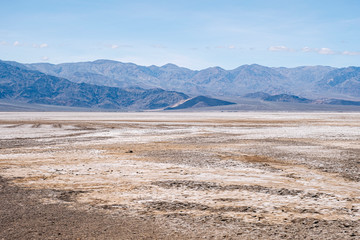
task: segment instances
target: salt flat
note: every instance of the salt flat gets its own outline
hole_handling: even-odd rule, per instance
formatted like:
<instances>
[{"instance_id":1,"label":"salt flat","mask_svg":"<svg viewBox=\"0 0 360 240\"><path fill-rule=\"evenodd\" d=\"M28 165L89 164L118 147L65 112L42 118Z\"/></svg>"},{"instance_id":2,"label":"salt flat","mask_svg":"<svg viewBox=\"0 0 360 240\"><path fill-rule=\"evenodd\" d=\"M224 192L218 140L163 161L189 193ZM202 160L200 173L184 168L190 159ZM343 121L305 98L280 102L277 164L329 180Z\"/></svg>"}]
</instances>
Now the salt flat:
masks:
<instances>
[{"instance_id":1,"label":"salt flat","mask_svg":"<svg viewBox=\"0 0 360 240\"><path fill-rule=\"evenodd\" d=\"M178 113L140 112L136 113L0 113L0 175L18 187L30 189L46 189L54 193L40 198L41 204L64 204L68 208L76 208L85 211L99 211L103 214L125 214L129 216L153 219L162 228L180 238L230 238L297 239L309 239L315 236L325 239L354 239L360 236L360 113L290 113L232 112Z\"/></svg>"}]
</instances>

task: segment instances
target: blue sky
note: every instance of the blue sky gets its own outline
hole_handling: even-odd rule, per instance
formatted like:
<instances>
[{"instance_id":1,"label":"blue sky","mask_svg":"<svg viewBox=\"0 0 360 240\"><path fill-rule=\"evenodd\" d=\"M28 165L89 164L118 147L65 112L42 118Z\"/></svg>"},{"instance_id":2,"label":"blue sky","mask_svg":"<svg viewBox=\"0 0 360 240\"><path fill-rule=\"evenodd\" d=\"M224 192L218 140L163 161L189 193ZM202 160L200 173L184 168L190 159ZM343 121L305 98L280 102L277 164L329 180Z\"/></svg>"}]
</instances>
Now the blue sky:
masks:
<instances>
[{"instance_id":1,"label":"blue sky","mask_svg":"<svg viewBox=\"0 0 360 240\"><path fill-rule=\"evenodd\" d=\"M125 62L131 62L141 65L161 65L172 63L193 69L201 69L214 66L232 69L244 64L257 64L276 67L280 66L291 67L307 65L326 65L338 67L359 66L360 60L360 0L344 0L340 1L306 0L186 0L179 1L163 0L116 0L11 0L0 0L0 60L12 60L25 63L34 62L46 62L55 63L89 61L100 59L110 59Z\"/></svg>"}]
</instances>

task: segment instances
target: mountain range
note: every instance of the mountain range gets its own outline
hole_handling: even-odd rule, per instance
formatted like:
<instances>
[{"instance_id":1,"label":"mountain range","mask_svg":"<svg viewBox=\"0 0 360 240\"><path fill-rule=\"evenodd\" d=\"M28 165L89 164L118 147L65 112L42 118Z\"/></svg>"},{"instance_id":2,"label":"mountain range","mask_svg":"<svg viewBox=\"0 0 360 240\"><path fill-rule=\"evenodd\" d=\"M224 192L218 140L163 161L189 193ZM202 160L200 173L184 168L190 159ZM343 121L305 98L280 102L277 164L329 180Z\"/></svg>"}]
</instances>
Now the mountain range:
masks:
<instances>
[{"instance_id":1,"label":"mountain range","mask_svg":"<svg viewBox=\"0 0 360 240\"><path fill-rule=\"evenodd\" d=\"M100 109L130 110L165 109L170 110L224 106L236 104L236 107L225 107L231 109L237 109L245 105L251 109L257 109L266 102L274 102L265 106L273 106L277 103L344 105L358 106L360 98L360 67L335 68L324 66L314 66L291 68L274 68L257 65L244 65L232 70L225 70L219 67L214 67L201 70L192 70L169 64L160 67L156 66L145 67L130 63L124 63L108 60L98 60L91 62L67 63L60 64L38 63L28 64L0 61L0 106L5 101L5 105L14 102L30 104L39 104Z\"/></svg>"},{"instance_id":2,"label":"mountain range","mask_svg":"<svg viewBox=\"0 0 360 240\"><path fill-rule=\"evenodd\" d=\"M131 88L120 88L94 85L85 83L75 83L65 79L45 74L38 71L29 70L2 62L0 62L0 99L4 99L12 101L34 104L40 104L92 108L128 110L151 109L157 109L167 107L189 98L186 94L172 91L166 91L162 89L143 89L135 87Z\"/></svg>"},{"instance_id":3,"label":"mountain range","mask_svg":"<svg viewBox=\"0 0 360 240\"><path fill-rule=\"evenodd\" d=\"M360 99L360 67L337 68L325 66L308 66L292 68L275 68L258 65L257 64L240 66L232 70L226 70L219 67L213 67L202 70L192 70L171 64L167 64L161 67L155 66L144 67L131 63L125 63L109 60L98 60L91 62L67 63L60 64L38 63L21 65L30 70L36 70L51 75L64 78L77 83L86 83L124 88L137 86L145 89L160 88L165 90L182 92L192 96L204 95L216 97L221 97L225 96L234 97L242 96L246 94L260 91L271 94L290 94L310 98L334 98Z\"/></svg>"}]
</instances>

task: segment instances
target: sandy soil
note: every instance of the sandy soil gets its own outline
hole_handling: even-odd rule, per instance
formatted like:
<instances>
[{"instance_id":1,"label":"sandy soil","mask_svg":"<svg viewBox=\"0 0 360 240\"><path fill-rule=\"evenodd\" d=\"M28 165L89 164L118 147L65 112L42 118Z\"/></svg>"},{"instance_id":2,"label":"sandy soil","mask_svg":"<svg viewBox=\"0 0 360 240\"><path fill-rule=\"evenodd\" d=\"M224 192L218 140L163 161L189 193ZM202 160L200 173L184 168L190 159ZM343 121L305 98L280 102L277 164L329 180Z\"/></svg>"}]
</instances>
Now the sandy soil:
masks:
<instances>
[{"instance_id":1,"label":"sandy soil","mask_svg":"<svg viewBox=\"0 0 360 240\"><path fill-rule=\"evenodd\" d=\"M0 239L203 239L360 239L360 113L154 113L143 113L0 113L0 198Z\"/></svg>"}]
</instances>

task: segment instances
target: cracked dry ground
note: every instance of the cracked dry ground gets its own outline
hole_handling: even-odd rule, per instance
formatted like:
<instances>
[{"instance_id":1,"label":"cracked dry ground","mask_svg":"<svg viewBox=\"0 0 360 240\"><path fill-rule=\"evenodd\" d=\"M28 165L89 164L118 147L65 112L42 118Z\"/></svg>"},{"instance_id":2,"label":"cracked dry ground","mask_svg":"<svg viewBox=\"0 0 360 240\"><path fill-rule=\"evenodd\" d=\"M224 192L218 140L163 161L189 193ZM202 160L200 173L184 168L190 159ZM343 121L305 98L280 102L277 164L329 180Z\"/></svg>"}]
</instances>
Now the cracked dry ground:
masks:
<instances>
[{"instance_id":1,"label":"cracked dry ground","mask_svg":"<svg viewBox=\"0 0 360 240\"><path fill-rule=\"evenodd\" d=\"M0 113L0 239L360 239L360 114L355 113L144 113Z\"/></svg>"}]
</instances>

